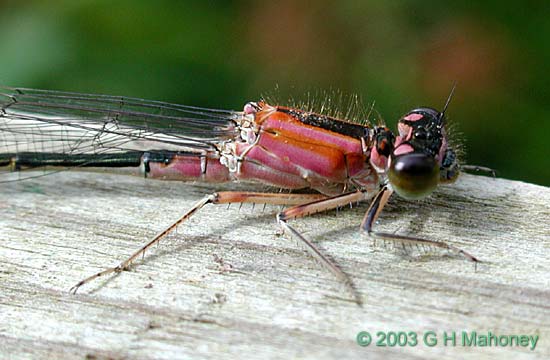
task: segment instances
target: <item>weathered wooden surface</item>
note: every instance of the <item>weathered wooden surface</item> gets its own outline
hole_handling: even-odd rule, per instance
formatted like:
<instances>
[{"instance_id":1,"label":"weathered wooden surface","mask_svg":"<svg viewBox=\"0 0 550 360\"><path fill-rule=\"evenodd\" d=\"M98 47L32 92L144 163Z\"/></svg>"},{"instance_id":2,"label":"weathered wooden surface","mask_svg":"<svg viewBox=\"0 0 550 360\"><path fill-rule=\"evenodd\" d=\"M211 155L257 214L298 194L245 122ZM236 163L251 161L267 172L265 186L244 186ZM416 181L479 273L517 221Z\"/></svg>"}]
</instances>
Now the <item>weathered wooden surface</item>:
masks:
<instances>
[{"instance_id":1,"label":"weathered wooden surface","mask_svg":"<svg viewBox=\"0 0 550 360\"><path fill-rule=\"evenodd\" d=\"M550 196L549 188L498 179L465 175L454 185L442 188L427 201L409 202L394 199L381 218L378 229L449 241L485 261L477 268L462 259L443 255L410 255L376 246L357 229L367 205L293 221L294 225L316 243L350 275L364 301L363 308L346 300L347 294L328 272L320 268L292 239L278 235L274 217L278 207L230 207L209 205L131 270L81 288L76 297L67 290L79 280L126 257L213 188L179 183L147 180L129 176L79 172L66 172L17 183L0 183L0 358L80 358L84 357L145 358L361 358L399 355L404 358L484 357L488 358L546 356L550 354ZM415 348L359 347L354 340L360 330L377 331L434 331L440 336L443 331L492 331L498 334L527 334L540 336L536 349L504 348L427 347L420 342Z\"/></svg>"}]
</instances>

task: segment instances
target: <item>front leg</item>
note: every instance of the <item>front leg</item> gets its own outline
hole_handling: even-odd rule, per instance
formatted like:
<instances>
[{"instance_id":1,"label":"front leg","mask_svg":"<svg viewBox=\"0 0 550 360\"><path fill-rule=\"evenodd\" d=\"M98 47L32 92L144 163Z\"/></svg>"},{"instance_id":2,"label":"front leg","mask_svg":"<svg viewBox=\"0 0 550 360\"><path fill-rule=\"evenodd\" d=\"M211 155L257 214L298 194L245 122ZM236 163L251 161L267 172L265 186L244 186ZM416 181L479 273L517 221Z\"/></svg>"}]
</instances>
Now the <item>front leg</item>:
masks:
<instances>
[{"instance_id":1,"label":"front leg","mask_svg":"<svg viewBox=\"0 0 550 360\"><path fill-rule=\"evenodd\" d=\"M387 186L384 186L373 199L370 206L365 215L361 225L361 228L369 234L380 238L384 240L388 240L393 242L402 244L404 246L421 245L434 247L452 251L465 257L466 259L475 263L480 262L476 257L461 249L453 245L438 241L425 239L409 236L380 232L376 232L372 231L373 225L387 203L393 192L391 188Z\"/></svg>"}]
</instances>

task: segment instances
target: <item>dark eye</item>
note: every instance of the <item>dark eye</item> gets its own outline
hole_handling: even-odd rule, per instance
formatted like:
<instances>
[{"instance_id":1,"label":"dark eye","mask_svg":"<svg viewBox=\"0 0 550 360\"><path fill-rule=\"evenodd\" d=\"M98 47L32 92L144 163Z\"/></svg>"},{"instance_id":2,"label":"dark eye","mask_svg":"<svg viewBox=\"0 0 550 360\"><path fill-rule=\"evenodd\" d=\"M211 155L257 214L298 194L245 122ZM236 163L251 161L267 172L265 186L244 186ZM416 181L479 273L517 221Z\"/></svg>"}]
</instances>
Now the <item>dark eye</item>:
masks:
<instances>
[{"instance_id":1,"label":"dark eye","mask_svg":"<svg viewBox=\"0 0 550 360\"><path fill-rule=\"evenodd\" d=\"M390 168L388 173L388 177L393 188L399 195L407 199L416 199L424 197L431 193L437 186L440 177L438 164L434 158L422 153L410 153L395 157L392 159Z\"/></svg>"}]
</instances>

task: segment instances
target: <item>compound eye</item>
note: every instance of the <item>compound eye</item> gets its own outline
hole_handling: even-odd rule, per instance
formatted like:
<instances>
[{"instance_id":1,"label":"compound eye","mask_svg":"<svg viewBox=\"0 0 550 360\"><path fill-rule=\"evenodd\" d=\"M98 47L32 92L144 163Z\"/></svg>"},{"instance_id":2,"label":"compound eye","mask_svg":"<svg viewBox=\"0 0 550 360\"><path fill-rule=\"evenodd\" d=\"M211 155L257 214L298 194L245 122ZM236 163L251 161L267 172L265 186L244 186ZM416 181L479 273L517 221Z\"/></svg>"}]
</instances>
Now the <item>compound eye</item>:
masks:
<instances>
[{"instance_id":1,"label":"compound eye","mask_svg":"<svg viewBox=\"0 0 550 360\"><path fill-rule=\"evenodd\" d=\"M408 199L417 199L422 198L430 194L437 187L440 175L439 172L439 166L434 158L422 153L409 153L392 158L391 165L388 174L389 180L394 190L402 197Z\"/></svg>"}]
</instances>

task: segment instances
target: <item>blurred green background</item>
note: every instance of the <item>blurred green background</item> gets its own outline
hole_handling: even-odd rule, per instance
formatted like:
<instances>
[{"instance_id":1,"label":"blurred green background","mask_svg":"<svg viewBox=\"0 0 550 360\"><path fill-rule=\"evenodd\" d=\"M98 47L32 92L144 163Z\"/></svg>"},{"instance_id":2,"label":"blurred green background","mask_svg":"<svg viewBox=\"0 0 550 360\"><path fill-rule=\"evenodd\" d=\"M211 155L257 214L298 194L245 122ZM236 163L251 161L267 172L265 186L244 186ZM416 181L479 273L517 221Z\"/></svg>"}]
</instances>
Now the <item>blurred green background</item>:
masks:
<instances>
[{"instance_id":1,"label":"blurred green background","mask_svg":"<svg viewBox=\"0 0 550 360\"><path fill-rule=\"evenodd\" d=\"M376 109L393 129L399 116L414 107L424 105L441 108L454 82L458 87L448 113L460 132L466 152L466 163L491 167L502 177L550 185L550 155L547 144L550 133L549 79L550 49L549 2L530 2L482 1L478 2L400 1L213 1L62 0L58 1L0 1L0 83L5 85L133 96L200 106L240 109L245 102L278 89L280 99L318 89L357 93L367 102L376 101Z\"/></svg>"}]
</instances>

